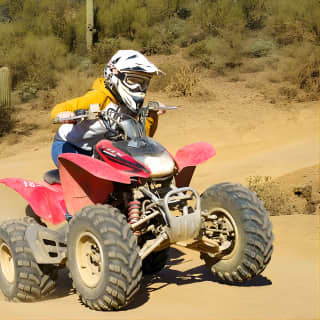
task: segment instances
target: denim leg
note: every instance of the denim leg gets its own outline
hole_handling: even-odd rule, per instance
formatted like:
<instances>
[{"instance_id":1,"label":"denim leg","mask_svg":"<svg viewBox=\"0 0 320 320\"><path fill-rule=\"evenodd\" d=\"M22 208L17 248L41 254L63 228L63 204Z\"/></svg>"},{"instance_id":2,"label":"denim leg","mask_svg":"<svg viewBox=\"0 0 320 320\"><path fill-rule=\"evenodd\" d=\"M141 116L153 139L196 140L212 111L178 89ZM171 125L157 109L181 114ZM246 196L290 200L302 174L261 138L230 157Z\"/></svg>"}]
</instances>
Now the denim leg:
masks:
<instances>
[{"instance_id":1,"label":"denim leg","mask_svg":"<svg viewBox=\"0 0 320 320\"><path fill-rule=\"evenodd\" d=\"M65 141L62 141L54 140L52 146L51 153L52 159L56 166L59 167L58 160L58 156L63 153L79 153L78 149L76 147L69 143Z\"/></svg>"}]
</instances>

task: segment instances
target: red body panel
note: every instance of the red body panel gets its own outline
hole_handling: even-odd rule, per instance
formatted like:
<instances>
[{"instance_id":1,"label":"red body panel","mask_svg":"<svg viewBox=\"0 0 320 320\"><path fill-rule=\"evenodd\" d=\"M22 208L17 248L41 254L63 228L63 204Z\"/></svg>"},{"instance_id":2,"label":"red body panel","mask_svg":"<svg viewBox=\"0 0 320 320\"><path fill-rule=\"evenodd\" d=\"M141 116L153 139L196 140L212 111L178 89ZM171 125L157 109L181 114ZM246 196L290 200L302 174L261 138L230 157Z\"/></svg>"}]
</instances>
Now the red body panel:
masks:
<instances>
[{"instance_id":1,"label":"red body panel","mask_svg":"<svg viewBox=\"0 0 320 320\"><path fill-rule=\"evenodd\" d=\"M142 170L133 170L123 165L115 163L116 167L109 165L110 161L106 162L101 161L84 155L71 153L65 153L59 156L59 169L63 192L64 197L69 214L73 215L82 208L91 204L104 203L109 195L113 190L113 182L128 184L132 183L130 177L148 177L151 173L147 173ZM119 150L115 148L111 149L112 145L108 145L109 141L104 140L98 144L97 149L99 145L102 150L106 149L109 154L114 149L114 153L121 152L121 157L127 161L136 162L134 159Z\"/></svg>"},{"instance_id":2,"label":"red body panel","mask_svg":"<svg viewBox=\"0 0 320 320\"><path fill-rule=\"evenodd\" d=\"M105 162L84 155L73 153L64 153L59 156L60 170L61 175L61 165L64 166L67 162L72 163L76 166L86 171L90 174L98 178L110 181L114 181L126 184L130 184L130 178L132 174L122 171L116 169Z\"/></svg>"},{"instance_id":3,"label":"red body panel","mask_svg":"<svg viewBox=\"0 0 320 320\"><path fill-rule=\"evenodd\" d=\"M13 189L21 195L30 205L35 213L46 221L50 223L55 225L65 221L65 215L66 209L62 191L61 185L58 184L50 185L45 182L40 183L36 183L32 181L18 178L8 178L4 179L1 179L0 182Z\"/></svg>"},{"instance_id":4,"label":"red body panel","mask_svg":"<svg viewBox=\"0 0 320 320\"><path fill-rule=\"evenodd\" d=\"M216 155L216 151L214 147L208 143L204 142L197 142L199 143L195 143L185 146L177 151L175 158L179 171L181 171L183 168L192 166L196 166L206 161L215 155Z\"/></svg>"},{"instance_id":5,"label":"red body panel","mask_svg":"<svg viewBox=\"0 0 320 320\"><path fill-rule=\"evenodd\" d=\"M175 157L176 164L178 168L179 172L175 178L177 187L182 187L189 186L190 183L195 170L196 166L206 161L212 157L216 154L215 148L211 145L205 142L200 142L188 145L178 150Z\"/></svg>"},{"instance_id":6,"label":"red body panel","mask_svg":"<svg viewBox=\"0 0 320 320\"><path fill-rule=\"evenodd\" d=\"M66 153L59 156L61 185L57 184L50 185L45 182L40 183L36 183L32 181L18 178L11 178L1 179L0 182L15 190L29 203L35 213L46 221L52 224L58 224L65 221L66 206L68 211L72 215L85 206L90 204L103 203L113 190L113 182L126 184L130 184L132 177L148 178L150 175L150 170L129 155L114 147L111 142L107 140L103 140L97 146L97 150L106 162L101 161L84 155L71 153ZM182 148L177 152L175 159L179 172L176 178L177 186L184 186L190 183L196 165L197 165L207 160L216 154L215 150L210 144L203 142L188 145Z\"/></svg>"},{"instance_id":7,"label":"red body panel","mask_svg":"<svg viewBox=\"0 0 320 320\"><path fill-rule=\"evenodd\" d=\"M151 173L149 169L129 155L113 146L111 141L107 140L101 140L96 146L97 151L106 163L115 169L130 175L130 177L135 177L148 178Z\"/></svg>"}]
</instances>

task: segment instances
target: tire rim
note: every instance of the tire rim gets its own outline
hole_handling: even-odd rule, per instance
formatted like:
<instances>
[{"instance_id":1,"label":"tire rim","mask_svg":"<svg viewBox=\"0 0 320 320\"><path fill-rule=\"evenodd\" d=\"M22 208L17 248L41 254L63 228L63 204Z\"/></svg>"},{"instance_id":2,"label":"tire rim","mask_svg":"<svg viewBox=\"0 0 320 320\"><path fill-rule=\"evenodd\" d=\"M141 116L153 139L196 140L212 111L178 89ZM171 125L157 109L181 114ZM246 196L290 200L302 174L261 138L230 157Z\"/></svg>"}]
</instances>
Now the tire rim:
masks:
<instances>
[{"instance_id":1,"label":"tire rim","mask_svg":"<svg viewBox=\"0 0 320 320\"><path fill-rule=\"evenodd\" d=\"M101 279L103 272L103 253L101 245L99 241L91 232L85 232L80 234L77 240L76 245L76 262L80 276L82 280L86 286L91 288L95 288Z\"/></svg>"},{"instance_id":2,"label":"tire rim","mask_svg":"<svg viewBox=\"0 0 320 320\"><path fill-rule=\"evenodd\" d=\"M239 244L239 234L237 226L235 221L231 214L225 209L221 208L214 208L211 212L210 210L210 215L215 215L217 216L217 220L222 219L224 226L228 229L230 234L233 233L231 245L226 251L227 253L220 258L221 260L225 260L229 259L234 256L238 248ZM222 252L224 251L223 249Z\"/></svg>"},{"instance_id":3,"label":"tire rim","mask_svg":"<svg viewBox=\"0 0 320 320\"><path fill-rule=\"evenodd\" d=\"M15 279L15 271L14 260L11 251L7 245L6 243L2 243L0 247L0 264L2 273L7 281L10 283L13 283Z\"/></svg>"}]
</instances>

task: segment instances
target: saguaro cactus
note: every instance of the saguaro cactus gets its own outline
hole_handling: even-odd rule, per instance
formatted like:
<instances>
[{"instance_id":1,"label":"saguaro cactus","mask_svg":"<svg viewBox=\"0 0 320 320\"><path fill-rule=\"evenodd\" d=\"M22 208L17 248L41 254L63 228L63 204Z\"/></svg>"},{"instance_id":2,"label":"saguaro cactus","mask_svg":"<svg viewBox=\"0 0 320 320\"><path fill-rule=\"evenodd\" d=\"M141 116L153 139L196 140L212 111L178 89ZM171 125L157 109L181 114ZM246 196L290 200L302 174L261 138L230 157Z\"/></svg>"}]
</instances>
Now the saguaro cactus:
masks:
<instances>
[{"instance_id":1,"label":"saguaro cactus","mask_svg":"<svg viewBox=\"0 0 320 320\"><path fill-rule=\"evenodd\" d=\"M0 69L0 137L8 130L12 127L11 117L10 107L11 103L11 90L10 73L8 68L4 67Z\"/></svg>"},{"instance_id":2,"label":"saguaro cactus","mask_svg":"<svg viewBox=\"0 0 320 320\"><path fill-rule=\"evenodd\" d=\"M87 50L90 51L92 47L93 42L94 26L94 13L93 4L93 0L86 0L87 8Z\"/></svg>"},{"instance_id":3,"label":"saguaro cactus","mask_svg":"<svg viewBox=\"0 0 320 320\"><path fill-rule=\"evenodd\" d=\"M10 72L8 68L6 67L2 67L4 68L0 68L0 108L3 109L9 107L11 103L11 97Z\"/></svg>"}]
</instances>

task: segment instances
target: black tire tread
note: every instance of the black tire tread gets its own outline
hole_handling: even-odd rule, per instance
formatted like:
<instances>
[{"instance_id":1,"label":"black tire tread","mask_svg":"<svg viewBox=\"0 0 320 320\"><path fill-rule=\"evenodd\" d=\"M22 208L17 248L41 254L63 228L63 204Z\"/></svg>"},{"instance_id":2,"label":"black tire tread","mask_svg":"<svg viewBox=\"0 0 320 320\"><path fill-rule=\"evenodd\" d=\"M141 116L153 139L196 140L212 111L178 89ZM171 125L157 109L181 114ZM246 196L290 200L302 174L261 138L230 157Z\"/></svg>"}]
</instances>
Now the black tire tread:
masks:
<instances>
[{"instance_id":1,"label":"black tire tread","mask_svg":"<svg viewBox=\"0 0 320 320\"><path fill-rule=\"evenodd\" d=\"M28 224L36 222L30 218L26 218L21 220L12 220L4 222L1 226L2 232L7 234L9 240L7 244L13 252L12 253L16 262L16 288L15 293L9 296L5 295L9 301L14 301L27 302L39 300L53 293L55 289L55 270L52 268L42 268L37 264L26 240L25 239L25 234Z\"/></svg>"},{"instance_id":2,"label":"black tire tread","mask_svg":"<svg viewBox=\"0 0 320 320\"><path fill-rule=\"evenodd\" d=\"M72 267L70 270L71 277L73 278L73 286L77 291L82 302L91 309L96 310L117 310L122 308L130 303L134 295L140 289L140 281L142 276L141 269L141 260L138 252L138 248L135 237L131 231L125 218L118 209L108 205L91 205L82 209L71 219L69 231L72 230L73 226L81 220L89 222L92 221L92 224L97 227L97 231L103 240L104 249L107 253L108 262L108 266L105 267L108 271L107 285L103 294L95 299L90 299L81 294L77 288ZM67 264L70 266L70 262Z\"/></svg>"},{"instance_id":3,"label":"black tire tread","mask_svg":"<svg viewBox=\"0 0 320 320\"><path fill-rule=\"evenodd\" d=\"M247 239L243 256L236 269L231 273L226 271L220 270L209 256L201 253L201 257L211 269L212 273L217 276L222 280L230 283L248 280L261 273L270 261L273 250L273 241L274 237L272 231L272 225L269 218L269 214L264 207L262 201L259 200L255 193L238 184L226 183L222 183L213 186L205 191L202 197L204 199L208 197L218 197L226 202L237 202L240 211L242 222L244 225L244 230L247 234Z\"/></svg>"}]
</instances>

